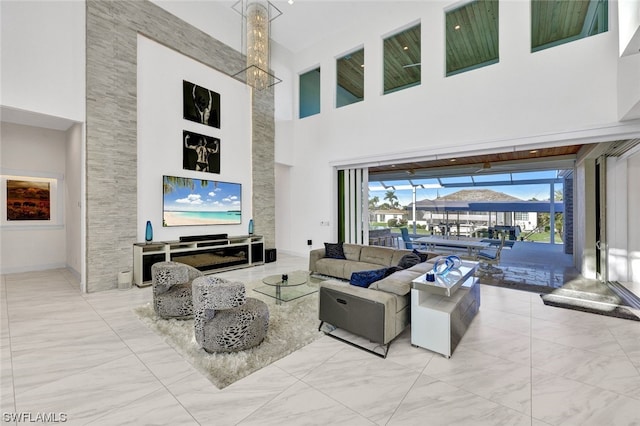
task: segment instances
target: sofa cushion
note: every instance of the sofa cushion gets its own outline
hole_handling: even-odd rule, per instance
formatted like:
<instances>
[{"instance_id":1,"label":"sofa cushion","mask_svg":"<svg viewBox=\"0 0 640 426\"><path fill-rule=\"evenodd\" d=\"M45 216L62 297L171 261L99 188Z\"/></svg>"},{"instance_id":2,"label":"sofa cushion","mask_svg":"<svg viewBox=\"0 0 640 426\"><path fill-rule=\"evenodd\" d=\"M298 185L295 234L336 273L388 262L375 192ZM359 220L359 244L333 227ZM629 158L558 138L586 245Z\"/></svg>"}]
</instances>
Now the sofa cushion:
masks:
<instances>
[{"instance_id":1,"label":"sofa cushion","mask_svg":"<svg viewBox=\"0 0 640 426\"><path fill-rule=\"evenodd\" d=\"M344 252L343 245L342 241L339 243L324 243L325 247L325 257L335 259L346 259Z\"/></svg>"},{"instance_id":2,"label":"sofa cushion","mask_svg":"<svg viewBox=\"0 0 640 426\"><path fill-rule=\"evenodd\" d=\"M441 258L441 256L430 259L426 262L422 262L415 265L408 269L411 271L418 272L421 274L424 274L432 270L434 265L437 260Z\"/></svg>"},{"instance_id":3,"label":"sofa cushion","mask_svg":"<svg viewBox=\"0 0 640 426\"><path fill-rule=\"evenodd\" d=\"M393 273L393 274L383 279L372 284L369 288L378 290L402 296L407 295L411 289L411 282L422 274L422 273L408 269Z\"/></svg>"},{"instance_id":4,"label":"sofa cushion","mask_svg":"<svg viewBox=\"0 0 640 426\"><path fill-rule=\"evenodd\" d=\"M421 260L419 256L415 254L411 253L410 253L403 256L398 264L399 267L403 269L407 269L412 267L416 265L421 262Z\"/></svg>"},{"instance_id":5,"label":"sofa cushion","mask_svg":"<svg viewBox=\"0 0 640 426\"><path fill-rule=\"evenodd\" d=\"M371 246L363 246L361 250L360 257L360 262L375 264L387 267L392 266L391 262L395 251L394 249L390 248Z\"/></svg>"},{"instance_id":6,"label":"sofa cushion","mask_svg":"<svg viewBox=\"0 0 640 426\"><path fill-rule=\"evenodd\" d=\"M359 261L360 259L360 254L362 246L360 245L345 243L344 245L343 243L343 248L344 254L347 260L354 261Z\"/></svg>"},{"instance_id":7,"label":"sofa cushion","mask_svg":"<svg viewBox=\"0 0 640 426\"><path fill-rule=\"evenodd\" d=\"M343 278L345 277L344 272L345 266L353 262L346 260L335 259L327 258L321 258L316 261L315 268L315 272L325 275L334 277ZM363 269L374 269L369 267ZM351 271L349 271L349 275L346 276L350 276Z\"/></svg>"},{"instance_id":8,"label":"sofa cushion","mask_svg":"<svg viewBox=\"0 0 640 426\"><path fill-rule=\"evenodd\" d=\"M383 268L381 269L371 270L365 271L355 272L351 274L350 280L350 284L353 285L367 288L373 283L381 279L385 276L387 268Z\"/></svg>"}]
</instances>

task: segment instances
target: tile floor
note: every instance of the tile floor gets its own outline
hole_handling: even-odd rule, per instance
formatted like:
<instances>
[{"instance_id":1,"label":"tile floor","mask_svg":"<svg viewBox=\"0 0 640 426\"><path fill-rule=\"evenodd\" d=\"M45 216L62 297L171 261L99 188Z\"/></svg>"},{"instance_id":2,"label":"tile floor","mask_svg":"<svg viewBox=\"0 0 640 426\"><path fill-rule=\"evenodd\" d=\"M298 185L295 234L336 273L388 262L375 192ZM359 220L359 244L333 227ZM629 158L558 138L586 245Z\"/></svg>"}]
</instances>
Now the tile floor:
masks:
<instances>
[{"instance_id":1,"label":"tile floor","mask_svg":"<svg viewBox=\"0 0 640 426\"><path fill-rule=\"evenodd\" d=\"M1 276L1 400L2 424L10 424L13 413L28 413L34 420L38 414L63 415L67 424L116 425L265 425L334 424L357 425L640 425L640 326L638 322L544 306L538 294L483 285L480 311L450 360L411 345L408 329L392 345L386 361L328 337L319 340L220 391L134 316L132 308L151 300L150 288L110 291L81 295L75 278L65 270L46 271ZM220 274L250 281L269 274L307 268L307 259L279 254L277 263Z\"/></svg>"}]
</instances>

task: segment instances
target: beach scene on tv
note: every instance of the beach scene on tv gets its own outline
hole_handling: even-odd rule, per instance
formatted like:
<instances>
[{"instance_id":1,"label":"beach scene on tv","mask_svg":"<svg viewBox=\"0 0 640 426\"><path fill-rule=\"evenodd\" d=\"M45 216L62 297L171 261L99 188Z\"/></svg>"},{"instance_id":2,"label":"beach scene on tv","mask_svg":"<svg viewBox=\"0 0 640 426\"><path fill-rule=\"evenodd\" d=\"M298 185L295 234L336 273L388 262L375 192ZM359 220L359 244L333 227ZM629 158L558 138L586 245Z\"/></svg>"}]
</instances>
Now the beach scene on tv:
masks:
<instances>
[{"instance_id":1,"label":"beach scene on tv","mask_svg":"<svg viewBox=\"0 0 640 426\"><path fill-rule=\"evenodd\" d=\"M167 227L174 226L207 225L241 224L241 184L198 179L163 176L163 226Z\"/></svg>"}]
</instances>

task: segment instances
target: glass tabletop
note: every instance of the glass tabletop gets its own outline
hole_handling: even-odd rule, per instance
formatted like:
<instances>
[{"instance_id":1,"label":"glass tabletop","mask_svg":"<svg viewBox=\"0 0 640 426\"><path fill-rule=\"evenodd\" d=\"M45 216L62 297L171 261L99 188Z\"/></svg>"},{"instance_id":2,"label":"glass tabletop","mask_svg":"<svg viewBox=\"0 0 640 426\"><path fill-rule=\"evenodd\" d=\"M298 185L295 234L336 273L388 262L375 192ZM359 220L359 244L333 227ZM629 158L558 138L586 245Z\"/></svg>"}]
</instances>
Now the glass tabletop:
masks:
<instances>
[{"instance_id":1,"label":"glass tabletop","mask_svg":"<svg viewBox=\"0 0 640 426\"><path fill-rule=\"evenodd\" d=\"M298 286L306 283L308 279L308 273L304 272L293 272L291 273L274 275L268 276L262 279L263 283L268 285L275 286L289 287L294 286Z\"/></svg>"},{"instance_id":2,"label":"glass tabletop","mask_svg":"<svg viewBox=\"0 0 640 426\"><path fill-rule=\"evenodd\" d=\"M277 304L290 301L318 292L317 282L314 283L314 279L309 280L309 272L291 272L289 273L267 276L262 280L265 285L255 288L254 291L266 295L275 299Z\"/></svg>"}]
</instances>

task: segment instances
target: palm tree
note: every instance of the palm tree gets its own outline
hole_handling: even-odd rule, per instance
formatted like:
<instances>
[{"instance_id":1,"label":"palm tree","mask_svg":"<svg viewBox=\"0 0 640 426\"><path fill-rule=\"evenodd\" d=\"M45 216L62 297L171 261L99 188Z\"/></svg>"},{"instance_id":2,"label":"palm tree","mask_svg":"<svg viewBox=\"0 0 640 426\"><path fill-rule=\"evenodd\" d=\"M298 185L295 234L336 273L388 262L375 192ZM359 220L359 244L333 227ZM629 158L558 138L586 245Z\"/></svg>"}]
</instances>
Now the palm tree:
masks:
<instances>
[{"instance_id":1,"label":"palm tree","mask_svg":"<svg viewBox=\"0 0 640 426\"><path fill-rule=\"evenodd\" d=\"M380 200L378 196L375 196L369 199L369 209L371 210L375 210L378 206L378 204Z\"/></svg>"},{"instance_id":2,"label":"palm tree","mask_svg":"<svg viewBox=\"0 0 640 426\"><path fill-rule=\"evenodd\" d=\"M163 183L163 190L164 194L169 194L173 192L176 187L183 187L188 188L192 191L195 187L195 183L196 179L176 177L170 176L164 176ZM204 180L200 180L202 187L207 187L211 181ZM211 182L214 183L214 188L217 187L217 182Z\"/></svg>"},{"instance_id":3,"label":"palm tree","mask_svg":"<svg viewBox=\"0 0 640 426\"><path fill-rule=\"evenodd\" d=\"M398 199L399 198L395 195L395 191L391 190L387 190L383 199L388 200L391 209L399 206Z\"/></svg>"}]
</instances>

